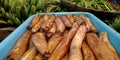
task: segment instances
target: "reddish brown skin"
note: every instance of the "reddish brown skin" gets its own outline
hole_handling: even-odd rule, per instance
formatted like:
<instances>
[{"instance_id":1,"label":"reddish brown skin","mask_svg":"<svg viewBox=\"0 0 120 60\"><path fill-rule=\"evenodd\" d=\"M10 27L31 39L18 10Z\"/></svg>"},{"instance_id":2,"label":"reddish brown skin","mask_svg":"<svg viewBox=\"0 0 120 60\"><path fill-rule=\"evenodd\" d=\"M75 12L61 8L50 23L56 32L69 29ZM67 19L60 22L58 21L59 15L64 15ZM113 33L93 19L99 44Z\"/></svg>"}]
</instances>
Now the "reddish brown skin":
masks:
<instances>
[{"instance_id":1,"label":"reddish brown skin","mask_svg":"<svg viewBox=\"0 0 120 60\"><path fill-rule=\"evenodd\" d=\"M72 27L72 24L69 19L65 16L61 16L61 18L66 27Z\"/></svg>"},{"instance_id":2,"label":"reddish brown skin","mask_svg":"<svg viewBox=\"0 0 120 60\"><path fill-rule=\"evenodd\" d=\"M88 45L85 41L83 41L82 46L83 59L86 60L96 60L96 59L92 51Z\"/></svg>"},{"instance_id":3,"label":"reddish brown skin","mask_svg":"<svg viewBox=\"0 0 120 60\"><path fill-rule=\"evenodd\" d=\"M57 34L55 35L54 35L49 39L48 44L49 53L51 54L60 42L62 40L62 36Z\"/></svg>"},{"instance_id":4,"label":"reddish brown skin","mask_svg":"<svg viewBox=\"0 0 120 60\"><path fill-rule=\"evenodd\" d=\"M30 39L28 49L33 48L31 47L35 47L34 46L31 40Z\"/></svg>"},{"instance_id":5,"label":"reddish brown skin","mask_svg":"<svg viewBox=\"0 0 120 60\"><path fill-rule=\"evenodd\" d=\"M40 18L40 15L38 13L33 19L31 23L27 28L29 29L33 28L34 25L38 23L36 22L39 22Z\"/></svg>"},{"instance_id":6,"label":"reddish brown skin","mask_svg":"<svg viewBox=\"0 0 120 60\"><path fill-rule=\"evenodd\" d=\"M49 38L55 34L56 32L56 24L54 23L52 27L47 33L47 37Z\"/></svg>"},{"instance_id":7,"label":"reddish brown skin","mask_svg":"<svg viewBox=\"0 0 120 60\"><path fill-rule=\"evenodd\" d=\"M52 27L55 20L55 15L53 14L51 15L50 15L49 19L45 22L44 22L42 26L42 30L46 32L50 30Z\"/></svg>"},{"instance_id":8,"label":"reddish brown skin","mask_svg":"<svg viewBox=\"0 0 120 60\"><path fill-rule=\"evenodd\" d=\"M114 48L111 44L109 40L108 35L106 31L104 31L100 33L99 37L110 49L116 53L116 52Z\"/></svg>"},{"instance_id":9,"label":"reddish brown skin","mask_svg":"<svg viewBox=\"0 0 120 60\"><path fill-rule=\"evenodd\" d=\"M60 17L56 17L55 21L57 29L56 32L56 34L62 34L65 30L65 26Z\"/></svg>"},{"instance_id":10,"label":"reddish brown skin","mask_svg":"<svg viewBox=\"0 0 120 60\"><path fill-rule=\"evenodd\" d=\"M80 25L80 24L84 22L83 20L76 15L73 15L74 20Z\"/></svg>"},{"instance_id":11,"label":"reddish brown skin","mask_svg":"<svg viewBox=\"0 0 120 60\"><path fill-rule=\"evenodd\" d=\"M32 33L38 32L44 22L43 18L41 18L39 22L36 22L38 23L34 26L33 27L31 30Z\"/></svg>"},{"instance_id":12,"label":"reddish brown skin","mask_svg":"<svg viewBox=\"0 0 120 60\"><path fill-rule=\"evenodd\" d=\"M37 51L35 47L32 47L26 51L21 57L20 60L32 60L35 56L37 53Z\"/></svg>"},{"instance_id":13,"label":"reddish brown skin","mask_svg":"<svg viewBox=\"0 0 120 60\"><path fill-rule=\"evenodd\" d=\"M37 50L42 56L47 57L49 57L45 55L48 55L48 47L47 42L45 36L46 35L42 32L38 32L34 34L33 34L31 38L32 41L34 46L35 46Z\"/></svg>"},{"instance_id":14,"label":"reddish brown skin","mask_svg":"<svg viewBox=\"0 0 120 60\"><path fill-rule=\"evenodd\" d=\"M43 58L41 54L37 54L33 59L34 60L43 60Z\"/></svg>"},{"instance_id":15,"label":"reddish brown skin","mask_svg":"<svg viewBox=\"0 0 120 60\"><path fill-rule=\"evenodd\" d=\"M79 15L79 18L85 21L86 25L88 29L89 30L93 32L97 33L97 30L92 23L88 17L81 15Z\"/></svg>"},{"instance_id":16,"label":"reddish brown skin","mask_svg":"<svg viewBox=\"0 0 120 60\"><path fill-rule=\"evenodd\" d=\"M75 21L72 14L67 14L66 16L70 21L72 23L72 25Z\"/></svg>"},{"instance_id":17,"label":"reddish brown skin","mask_svg":"<svg viewBox=\"0 0 120 60\"><path fill-rule=\"evenodd\" d=\"M73 38L72 43L71 41L70 49L69 60L83 60L82 55L81 49L80 49L83 41L85 37L87 30L85 24L84 24L80 25L80 26L77 32Z\"/></svg>"},{"instance_id":18,"label":"reddish brown skin","mask_svg":"<svg viewBox=\"0 0 120 60\"><path fill-rule=\"evenodd\" d=\"M65 54L69 48L70 46L70 44L74 35L76 32L79 26L78 23L75 22L69 32L64 36L62 40L53 52L48 59L49 60L61 60L62 58Z\"/></svg>"},{"instance_id":19,"label":"reddish brown skin","mask_svg":"<svg viewBox=\"0 0 120 60\"><path fill-rule=\"evenodd\" d=\"M49 15L48 14L44 14L43 17L45 23L49 18Z\"/></svg>"},{"instance_id":20,"label":"reddish brown skin","mask_svg":"<svg viewBox=\"0 0 120 60\"><path fill-rule=\"evenodd\" d=\"M114 52L109 49L102 40L101 41L95 33L87 33L86 37L86 41L95 55L96 59L99 60L120 60L119 58L120 57L115 54L114 53Z\"/></svg>"},{"instance_id":21,"label":"reddish brown skin","mask_svg":"<svg viewBox=\"0 0 120 60\"><path fill-rule=\"evenodd\" d=\"M6 60L18 60L22 54L26 51L29 40L31 35L31 31L27 30L21 37L13 48L9 53L6 58Z\"/></svg>"},{"instance_id":22,"label":"reddish brown skin","mask_svg":"<svg viewBox=\"0 0 120 60\"><path fill-rule=\"evenodd\" d=\"M69 52L68 50L64 56L63 56L62 60L69 60Z\"/></svg>"},{"instance_id":23,"label":"reddish brown skin","mask_svg":"<svg viewBox=\"0 0 120 60\"><path fill-rule=\"evenodd\" d=\"M67 34L67 33L70 31L66 29L63 34L63 36Z\"/></svg>"}]
</instances>

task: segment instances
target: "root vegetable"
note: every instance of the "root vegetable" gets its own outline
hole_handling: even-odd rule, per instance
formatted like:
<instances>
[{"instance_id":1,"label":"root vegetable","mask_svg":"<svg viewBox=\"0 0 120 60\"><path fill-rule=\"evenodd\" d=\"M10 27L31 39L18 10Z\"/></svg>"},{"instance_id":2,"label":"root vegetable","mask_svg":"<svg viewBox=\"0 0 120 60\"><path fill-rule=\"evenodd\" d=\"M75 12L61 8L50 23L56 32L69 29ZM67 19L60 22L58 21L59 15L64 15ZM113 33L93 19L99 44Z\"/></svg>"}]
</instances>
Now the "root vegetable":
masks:
<instances>
[{"instance_id":1,"label":"root vegetable","mask_svg":"<svg viewBox=\"0 0 120 60\"><path fill-rule=\"evenodd\" d=\"M48 59L49 60L61 60L62 58L65 54L70 46L71 40L72 42L72 37L73 39L74 35L76 32L79 26L78 23L74 23L72 27L68 33L64 36L63 35L63 39L62 40L53 52Z\"/></svg>"},{"instance_id":2,"label":"root vegetable","mask_svg":"<svg viewBox=\"0 0 120 60\"><path fill-rule=\"evenodd\" d=\"M70 47L69 60L82 60L83 59L82 56L83 58L81 50L81 46L86 34L87 30L85 25L83 24L81 25L80 26L77 32L73 38L72 42L71 43Z\"/></svg>"},{"instance_id":3,"label":"root vegetable","mask_svg":"<svg viewBox=\"0 0 120 60\"><path fill-rule=\"evenodd\" d=\"M6 60L12 60L10 59L14 60L18 60L22 54L26 51L28 45L29 39L31 35L31 33L28 29L20 38L16 44L13 48L9 53L6 58Z\"/></svg>"},{"instance_id":4,"label":"root vegetable","mask_svg":"<svg viewBox=\"0 0 120 60\"><path fill-rule=\"evenodd\" d=\"M42 32L38 32L34 34L33 34L31 38L32 41L34 46L35 46L37 50L42 56L47 57L48 57L49 53L48 55L48 49L47 42L45 36L46 35Z\"/></svg>"}]
</instances>

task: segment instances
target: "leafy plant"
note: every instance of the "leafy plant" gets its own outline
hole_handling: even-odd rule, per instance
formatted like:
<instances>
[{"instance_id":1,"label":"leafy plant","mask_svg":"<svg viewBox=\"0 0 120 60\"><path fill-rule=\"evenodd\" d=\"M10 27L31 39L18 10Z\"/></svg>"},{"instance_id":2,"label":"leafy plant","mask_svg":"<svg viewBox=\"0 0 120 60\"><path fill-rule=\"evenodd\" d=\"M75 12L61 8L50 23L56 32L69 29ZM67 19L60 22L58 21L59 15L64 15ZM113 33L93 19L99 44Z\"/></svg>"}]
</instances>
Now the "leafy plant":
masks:
<instances>
[{"instance_id":1,"label":"leafy plant","mask_svg":"<svg viewBox=\"0 0 120 60\"><path fill-rule=\"evenodd\" d=\"M74 3L83 7L95 9L100 10L111 11L115 11L115 8L114 10L110 3L106 0L68 0L69 2Z\"/></svg>"},{"instance_id":2,"label":"leafy plant","mask_svg":"<svg viewBox=\"0 0 120 60\"><path fill-rule=\"evenodd\" d=\"M104 22L114 29L118 32L120 33L120 15L116 16L116 17L112 19L106 20Z\"/></svg>"}]
</instances>

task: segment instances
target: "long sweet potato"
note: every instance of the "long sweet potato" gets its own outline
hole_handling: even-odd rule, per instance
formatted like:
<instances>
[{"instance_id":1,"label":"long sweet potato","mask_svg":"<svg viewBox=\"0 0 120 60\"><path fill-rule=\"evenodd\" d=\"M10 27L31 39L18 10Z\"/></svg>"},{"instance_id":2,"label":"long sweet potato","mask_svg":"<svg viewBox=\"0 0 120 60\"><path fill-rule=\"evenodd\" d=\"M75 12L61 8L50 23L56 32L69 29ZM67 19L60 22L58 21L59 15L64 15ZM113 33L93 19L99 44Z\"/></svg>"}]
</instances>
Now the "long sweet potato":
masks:
<instances>
[{"instance_id":1,"label":"long sweet potato","mask_svg":"<svg viewBox=\"0 0 120 60\"><path fill-rule=\"evenodd\" d=\"M37 52L36 48L34 47L32 47L26 51L21 57L20 60L32 60L35 56Z\"/></svg>"},{"instance_id":2,"label":"long sweet potato","mask_svg":"<svg viewBox=\"0 0 120 60\"><path fill-rule=\"evenodd\" d=\"M44 14L43 17L45 23L49 18L48 14Z\"/></svg>"},{"instance_id":3,"label":"long sweet potato","mask_svg":"<svg viewBox=\"0 0 120 60\"><path fill-rule=\"evenodd\" d=\"M37 54L33 59L34 60L43 60L43 58L41 54Z\"/></svg>"},{"instance_id":4,"label":"long sweet potato","mask_svg":"<svg viewBox=\"0 0 120 60\"><path fill-rule=\"evenodd\" d=\"M86 42L84 41L83 40L82 47L83 59L84 60L96 60L96 59L93 53Z\"/></svg>"},{"instance_id":5,"label":"long sweet potato","mask_svg":"<svg viewBox=\"0 0 120 60\"><path fill-rule=\"evenodd\" d=\"M34 33L38 31L39 31L39 30L44 22L43 18L39 18L41 19L35 24L31 30L32 33Z\"/></svg>"},{"instance_id":6,"label":"long sweet potato","mask_svg":"<svg viewBox=\"0 0 120 60\"><path fill-rule=\"evenodd\" d=\"M28 44L29 39L31 35L31 31L27 30L20 38L16 44L13 48L9 53L6 58L6 60L18 60L22 54L26 51Z\"/></svg>"},{"instance_id":7,"label":"long sweet potato","mask_svg":"<svg viewBox=\"0 0 120 60\"><path fill-rule=\"evenodd\" d=\"M48 57L48 49L47 42L45 36L46 35L42 32L38 32L32 35L31 39L33 43L33 44L41 55L45 57Z\"/></svg>"},{"instance_id":8,"label":"long sweet potato","mask_svg":"<svg viewBox=\"0 0 120 60\"><path fill-rule=\"evenodd\" d=\"M114 55L115 53L117 57L118 55L116 51L112 45L111 44L108 38L107 32L105 31L103 32L101 32L99 37L100 39L101 40L102 40L109 49L114 52Z\"/></svg>"},{"instance_id":9,"label":"long sweet potato","mask_svg":"<svg viewBox=\"0 0 120 60\"><path fill-rule=\"evenodd\" d=\"M69 19L65 16L61 16L61 18L66 27L72 27L72 22L71 24L70 20L67 20Z\"/></svg>"},{"instance_id":10,"label":"long sweet potato","mask_svg":"<svg viewBox=\"0 0 120 60\"><path fill-rule=\"evenodd\" d=\"M62 58L65 54L70 46L70 44L72 40L72 39L74 36L74 35L79 27L78 23L75 22L69 32L64 36L63 37L62 41L61 41L53 52L48 59L49 60L61 60Z\"/></svg>"},{"instance_id":11,"label":"long sweet potato","mask_svg":"<svg viewBox=\"0 0 120 60\"><path fill-rule=\"evenodd\" d=\"M84 24L80 25L80 26L72 41L71 44L70 49L69 60L82 60L83 59L82 56L83 58L81 50L81 46L86 34L87 30L85 24Z\"/></svg>"},{"instance_id":12,"label":"long sweet potato","mask_svg":"<svg viewBox=\"0 0 120 60\"><path fill-rule=\"evenodd\" d=\"M56 17L55 21L57 28L56 33L58 34L62 34L65 30L65 26L60 17Z\"/></svg>"},{"instance_id":13,"label":"long sweet potato","mask_svg":"<svg viewBox=\"0 0 120 60\"><path fill-rule=\"evenodd\" d=\"M34 46L31 40L29 42L28 49L33 48L31 47L35 47Z\"/></svg>"},{"instance_id":14,"label":"long sweet potato","mask_svg":"<svg viewBox=\"0 0 120 60\"><path fill-rule=\"evenodd\" d=\"M115 50L108 39L107 32L103 31L105 32L101 32L99 38L109 47L112 51L117 52Z\"/></svg>"},{"instance_id":15,"label":"long sweet potato","mask_svg":"<svg viewBox=\"0 0 120 60\"><path fill-rule=\"evenodd\" d=\"M48 38L55 34L56 32L56 24L54 23L51 29L47 32L47 36Z\"/></svg>"},{"instance_id":16,"label":"long sweet potato","mask_svg":"<svg viewBox=\"0 0 120 60\"><path fill-rule=\"evenodd\" d=\"M84 22L84 20L80 19L77 15L73 15L74 20L80 25L80 24Z\"/></svg>"},{"instance_id":17,"label":"long sweet potato","mask_svg":"<svg viewBox=\"0 0 120 60\"><path fill-rule=\"evenodd\" d=\"M69 19L72 24L73 24L75 20L74 19L72 14L68 14L66 15L68 19Z\"/></svg>"},{"instance_id":18,"label":"long sweet potato","mask_svg":"<svg viewBox=\"0 0 120 60\"><path fill-rule=\"evenodd\" d=\"M86 38L86 40L91 49L95 55L97 60L120 60L118 56L115 54L114 53L114 52L109 49L102 40L101 41L95 33L87 33Z\"/></svg>"},{"instance_id":19,"label":"long sweet potato","mask_svg":"<svg viewBox=\"0 0 120 60\"><path fill-rule=\"evenodd\" d=\"M45 22L43 24L41 28L42 28L42 30L46 32L47 31L49 31L49 28L50 30L53 25L55 19L55 15L53 14L51 15L50 15L49 19Z\"/></svg>"},{"instance_id":20,"label":"long sweet potato","mask_svg":"<svg viewBox=\"0 0 120 60\"><path fill-rule=\"evenodd\" d=\"M97 30L92 23L88 17L81 15L79 15L79 18L83 19L86 23L87 26L87 23L90 29L90 31L95 32L96 34Z\"/></svg>"},{"instance_id":21,"label":"long sweet potato","mask_svg":"<svg viewBox=\"0 0 120 60\"><path fill-rule=\"evenodd\" d=\"M70 30L66 29L63 34L63 36L67 34L69 31Z\"/></svg>"},{"instance_id":22,"label":"long sweet potato","mask_svg":"<svg viewBox=\"0 0 120 60\"><path fill-rule=\"evenodd\" d=\"M56 35L58 34L54 35L49 39L48 44L48 49L50 54L53 52L56 47L60 42L62 40L62 36L60 35Z\"/></svg>"},{"instance_id":23,"label":"long sweet potato","mask_svg":"<svg viewBox=\"0 0 120 60\"><path fill-rule=\"evenodd\" d=\"M69 52L68 50L64 56L63 56L62 60L69 60Z\"/></svg>"},{"instance_id":24,"label":"long sweet potato","mask_svg":"<svg viewBox=\"0 0 120 60\"><path fill-rule=\"evenodd\" d=\"M33 27L40 19L40 15L38 13L33 19L31 23L27 28L29 29L33 28Z\"/></svg>"}]
</instances>

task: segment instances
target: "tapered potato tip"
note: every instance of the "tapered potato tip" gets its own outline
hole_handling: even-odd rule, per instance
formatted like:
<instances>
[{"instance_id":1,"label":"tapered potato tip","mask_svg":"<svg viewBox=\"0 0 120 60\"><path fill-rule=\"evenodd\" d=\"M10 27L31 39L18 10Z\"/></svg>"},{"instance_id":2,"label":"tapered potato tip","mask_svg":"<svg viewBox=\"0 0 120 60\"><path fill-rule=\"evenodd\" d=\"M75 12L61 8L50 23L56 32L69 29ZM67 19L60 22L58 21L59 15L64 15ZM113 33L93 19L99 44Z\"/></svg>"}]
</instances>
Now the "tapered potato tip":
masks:
<instances>
[{"instance_id":1,"label":"tapered potato tip","mask_svg":"<svg viewBox=\"0 0 120 60\"><path fill-rule=\"evenodd\" d=\"M28 27L26 28L29 29L33 28L33 27L40 19L40 15L38 13L32 20Z\"/></svg>"},{"instance_id":2,"label":"tapered potato tip","mask_svg":"<svg viewBox=\"0 0 120 60\"><path fill-rule=\"evenodd\" d=\"M12 55L8 55L5 60L15 60L10 56Z\"/></svg>"},{"instance_id":3,"label":"tapered potato tip","mask_svg":"<svg viewBox=\"0 0 120 60\"><path fill-rule=\"evenodd\" d=\"M42 56L46 58L47 58L51 55L47 52L46 51L44 55Z\"/></svg>"},{"instance_id":4,"label":"tapered potato tip","mask_svg":"<svg viewBox=\"0 0 120 60\"><path fill-rule=\"evenodd\" d=\"M32 28L29 26L27 26L27 30L31 30Z\"/></svg>"}]
</instances>

